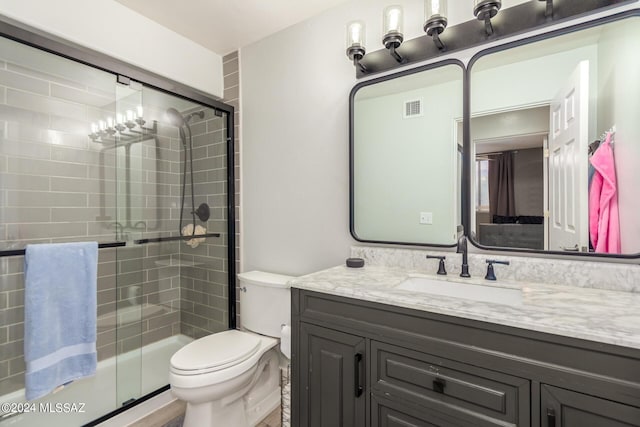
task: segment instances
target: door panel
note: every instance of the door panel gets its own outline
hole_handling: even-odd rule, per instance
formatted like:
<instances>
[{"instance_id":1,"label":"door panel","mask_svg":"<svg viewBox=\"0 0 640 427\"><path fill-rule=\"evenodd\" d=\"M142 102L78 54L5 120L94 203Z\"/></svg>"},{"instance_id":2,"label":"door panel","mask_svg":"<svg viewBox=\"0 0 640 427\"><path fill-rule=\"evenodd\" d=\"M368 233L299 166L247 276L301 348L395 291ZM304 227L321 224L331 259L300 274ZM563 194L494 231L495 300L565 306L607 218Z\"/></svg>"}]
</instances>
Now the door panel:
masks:
<instances>
[{"instance_id":1,"label":"door panel","mask_svg":"<svg viewBox=\"0 0 640 427\"><path fill-rule=\"evenodd\" d=\"M565 85L552 101L550 111L550 124L551 130L549 142L550 159L549 166L549 200L551 217L549 231L549 250L588 251L588 226L587 205L588 201L587 186L588 147L589 79L589 61L582 61L575 70Z\"/></svg>"},{"instance_id":2,"label":"door panel","mask_svg":"<svg viewBox=\"0 0 640 427\"><path fill-rule=\"evenodd\" d=\"M365 425L365 403L364 382L366 373L364 367L365 342L363 338L302 323L300 331L301 354L306 356L300 361L301 383L300 411L301 415L301 426L318 427L356 427Z\"/></svg>"},{"instance_id":3,"label":"door panel","mask_svg":"<svg viewBox=\"0 0 640 427\"><path fill-rule=\"evenodd\" d=\"M585 427L589 426L600 427L623 427L640 426L640 409L618 403L571 391L547 385L541 385L541 425L545 427Z\"/></svg>"}]
</instances>

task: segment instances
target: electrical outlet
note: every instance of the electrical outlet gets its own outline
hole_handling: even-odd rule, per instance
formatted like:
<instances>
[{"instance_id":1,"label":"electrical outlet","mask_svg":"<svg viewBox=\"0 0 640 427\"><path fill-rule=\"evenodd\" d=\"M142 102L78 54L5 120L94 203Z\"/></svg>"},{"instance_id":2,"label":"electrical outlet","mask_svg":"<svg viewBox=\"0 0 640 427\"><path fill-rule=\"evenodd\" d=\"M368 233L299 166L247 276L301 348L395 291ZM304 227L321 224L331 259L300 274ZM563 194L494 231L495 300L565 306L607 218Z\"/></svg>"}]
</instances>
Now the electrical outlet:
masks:
<instances>
[{"instance_id":1,"label":"electrical outlet","mask_svg":"<svg viewBox=\"0 0 640 427\"><path fill-rule=\"evenodd\" d=\"M433 216L432 212L421 212L420 215L420 224L433 224Z\"/></svg>"}]
</instances>

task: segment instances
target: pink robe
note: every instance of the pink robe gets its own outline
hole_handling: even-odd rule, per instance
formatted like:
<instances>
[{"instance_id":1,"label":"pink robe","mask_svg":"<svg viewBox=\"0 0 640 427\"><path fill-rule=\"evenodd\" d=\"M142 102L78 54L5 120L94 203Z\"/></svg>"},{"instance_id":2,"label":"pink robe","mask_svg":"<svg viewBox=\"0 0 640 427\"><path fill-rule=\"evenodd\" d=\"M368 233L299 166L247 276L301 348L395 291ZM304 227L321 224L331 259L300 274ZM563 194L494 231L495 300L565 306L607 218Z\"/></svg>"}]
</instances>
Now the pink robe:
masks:
<instances>
[{"instance_id":1,"label":"pink robe","mask_svg":"<svg viewBox=\"0 0 640 427\"><path fill-rule=\"evenodd\" d=\"M613 150L610 142L612 134L608 133L605 141L600 146L590 160L595 170L589 193L589 226L591 242L596 252L604 253L621 254L621 249L617 186Z\"/></svg>"}]
</instances>

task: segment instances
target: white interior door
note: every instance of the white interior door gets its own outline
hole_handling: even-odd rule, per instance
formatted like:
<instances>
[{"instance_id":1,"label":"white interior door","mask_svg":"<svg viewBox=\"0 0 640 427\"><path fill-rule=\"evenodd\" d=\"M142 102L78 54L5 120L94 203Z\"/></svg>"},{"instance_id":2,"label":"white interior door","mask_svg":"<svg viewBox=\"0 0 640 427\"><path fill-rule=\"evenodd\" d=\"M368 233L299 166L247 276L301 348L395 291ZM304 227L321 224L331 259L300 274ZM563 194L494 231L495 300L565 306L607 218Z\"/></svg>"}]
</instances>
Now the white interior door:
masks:
<instances>
[{"instance_id":1,"label":"white interior door","mask_svg":"<svg viewBox=\"0 0 640 427\"><path fill-rule=\"evenodd\" d=\"M550 209L549 234L549 250L588 251L588 128L589 98L589 61L581 61L565 85L552 101L550 111L549 164L549 205Z\"/></svg>"}]
</instances>

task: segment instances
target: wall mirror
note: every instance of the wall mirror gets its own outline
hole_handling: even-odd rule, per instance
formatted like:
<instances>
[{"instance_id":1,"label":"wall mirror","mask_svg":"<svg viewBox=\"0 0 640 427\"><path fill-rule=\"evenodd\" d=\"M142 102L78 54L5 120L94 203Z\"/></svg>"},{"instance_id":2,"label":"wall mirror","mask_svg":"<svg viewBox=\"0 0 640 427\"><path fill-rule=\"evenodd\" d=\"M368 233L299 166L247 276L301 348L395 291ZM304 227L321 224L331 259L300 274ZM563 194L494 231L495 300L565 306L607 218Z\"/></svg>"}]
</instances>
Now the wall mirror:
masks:
<instances>
[{"instance_id":1,"label":"wall mirror","mask_svg":"<svg viewBox=\"0 0 640 427\"><path fill-rule=\"evenodd\" d=\"M458 61L447 61L395 75L362 83L353 88L350 100L350 222L352 234L358 241L447 246L455 244L461 225L461 187L463 91L464 68Z\"/></svg>"},{"instance_id":2,"label":"wall mirror","mask_svg":"<svg viewBox=\"0 0 640 427\"><path fill-rule=\"evenodd\" d=\"M640 200L638 189L640 182L640 51L640 16L628 16L614 21L609 18L578 30L548 38L490 50L473 59L469 68L470 100L470 235L479 246L575 253L627 255L640 253Z\"/></svg>"}]
</instances>

